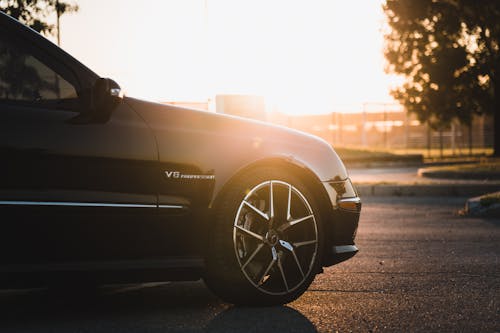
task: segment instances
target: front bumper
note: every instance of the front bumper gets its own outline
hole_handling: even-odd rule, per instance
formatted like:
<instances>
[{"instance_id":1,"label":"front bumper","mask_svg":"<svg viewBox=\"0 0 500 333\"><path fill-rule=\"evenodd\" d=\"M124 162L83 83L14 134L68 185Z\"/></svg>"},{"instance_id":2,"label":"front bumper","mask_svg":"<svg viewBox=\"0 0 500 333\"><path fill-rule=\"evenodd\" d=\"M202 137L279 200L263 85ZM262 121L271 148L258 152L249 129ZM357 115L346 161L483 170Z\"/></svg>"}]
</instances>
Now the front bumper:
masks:
<instances>
[{"instance_id":1,"label":"front bumper","mask_svg":"<svg viewBox=\"0 0 500 333\"><path fill-rule=\"evenodd\" d=\"M324 249L322 264L324 266L330 266L342 262L354 256L359 251L355 244L355 239L357 231L361 208L361 201L349 179L341 181L336 180L323 183L330 199L331 213L326 221L325 232L325 241L326 245Z\"/></svg>"},{"instance_id":2,"label":"front bumper","mask_svg":"<svg viewBox=\"0 0 500 333\"><path fill-rule=\"evenodd\" d=\"M333 265L349 259L355 255L358 251L358 249L356 245L343 245L339 246L332 246L331 250L332 252L332 256L330 265Z\"/></svg>"}]
</instances>

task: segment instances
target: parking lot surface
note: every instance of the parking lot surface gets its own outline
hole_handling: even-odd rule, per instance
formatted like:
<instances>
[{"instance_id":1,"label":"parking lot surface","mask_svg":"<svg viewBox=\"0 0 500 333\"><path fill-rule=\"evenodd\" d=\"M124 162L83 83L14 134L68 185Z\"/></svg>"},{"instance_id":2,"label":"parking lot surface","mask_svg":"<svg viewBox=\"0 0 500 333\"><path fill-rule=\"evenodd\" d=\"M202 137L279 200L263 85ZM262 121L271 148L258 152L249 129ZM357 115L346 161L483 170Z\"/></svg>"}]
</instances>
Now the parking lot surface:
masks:
<instances>
[{"instance_id":1,"label":"parking lot surface","mask_svg":"<svg viewBox=\"0 0 500 333\"><path fill-rule=\"evenodd\" d=\"M202 282L160 283L120 286L106 286L96 289L88 289L76 284L61 290L43 289L14 291L8 290L0 291L0 332L336 332L399 332L403 331L476 332L500 332L500 220L462 217L457 214L467 198L417 197L370 197L365 199L357 240L360 251L353 259L325 270L324 274L319 275L305 294L295 302L282 307L262 308L239 308L223 303L210 293Z\"/></svg>"}]
</instances>

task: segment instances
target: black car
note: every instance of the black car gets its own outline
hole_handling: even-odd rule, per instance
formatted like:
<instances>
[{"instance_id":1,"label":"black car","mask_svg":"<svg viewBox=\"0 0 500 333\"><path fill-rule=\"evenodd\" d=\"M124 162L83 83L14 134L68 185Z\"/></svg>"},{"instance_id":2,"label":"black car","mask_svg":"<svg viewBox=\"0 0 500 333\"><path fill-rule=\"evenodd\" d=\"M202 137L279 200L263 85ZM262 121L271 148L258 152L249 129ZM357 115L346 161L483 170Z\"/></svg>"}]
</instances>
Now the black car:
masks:
<instances>
[{"instance_id":1,"label":"black car","mask_svg":"<svg viewBox=\"0 0 500 333\"><path fill-rule=\"evenodd\" d=\"M204 279L210 289L226 301L238 304L279 304L292 301L302 294L322 268L341 262L355 255L358 250L354 243L361 206L360 200L348 177L345 167L330 145L316 137L281 127L241 118L153 103L122 96L120 88L114 81L100 77L39 34L0 12L0 283L4 288L38 286L69 280L109 283Z\"/></svg>"}]
</instances>

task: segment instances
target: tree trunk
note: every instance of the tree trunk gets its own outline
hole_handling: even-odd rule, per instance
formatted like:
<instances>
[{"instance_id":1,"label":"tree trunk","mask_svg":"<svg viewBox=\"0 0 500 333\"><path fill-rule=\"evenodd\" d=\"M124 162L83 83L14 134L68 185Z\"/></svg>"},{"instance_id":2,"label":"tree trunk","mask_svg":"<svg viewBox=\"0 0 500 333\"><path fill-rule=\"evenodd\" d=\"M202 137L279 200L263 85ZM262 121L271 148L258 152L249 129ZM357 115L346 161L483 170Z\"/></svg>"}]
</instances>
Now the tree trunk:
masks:
<instances>
[{"instance_id":1,"label":"tree trunk","mask_svg":"<svg viewBox=\"0 0 500 333\"><path fill-rule=\"evenodd\" d=\"M429 124L427 124L427 157L430 158L431 158L431 128Z\"/></svg>"},{"instance_id":2,"label":"tree trunk","mask_svg":"<svg viewBox=\"0 0 500 333\"><path fill-rule=\"evenodd\" d=\"M494 131L493 134L493 156L500 157L500 65L495 72L494 79L494 91L493 112Z\"/></svg>"},{"instance_id":3,"label":"tree trunk","mask_svg":"<svg viewBox=\"0 0 500 333\"><path fill-rule=\"evenodd\" d=\"M500 157L500 95L500 90L499 93L495 95L495 104L494 102L495 108L493 114L494 127L493 140L493 156L498 157Z\"/></svg>"},{"instance_id":4,"label":"tree trunk","mask_svg":"<svg viewBox=\"0 0 500 333\"><path fill-rule=\"evenodd\" d=\"M440 158L443 159L443 131L444 130L440 129L439 134L440 151Z\"/></svg>"},{"instance_id":5,"label":"tree trunk","mask_svg":"<svg viewBox=\"0 0 500 333\"><path fill-rule=\"evenodd\" d=\"M469 152L469 156L472 156L472 120L471 122L468 126L468 144Z\"/></svg>"}]
</instances>

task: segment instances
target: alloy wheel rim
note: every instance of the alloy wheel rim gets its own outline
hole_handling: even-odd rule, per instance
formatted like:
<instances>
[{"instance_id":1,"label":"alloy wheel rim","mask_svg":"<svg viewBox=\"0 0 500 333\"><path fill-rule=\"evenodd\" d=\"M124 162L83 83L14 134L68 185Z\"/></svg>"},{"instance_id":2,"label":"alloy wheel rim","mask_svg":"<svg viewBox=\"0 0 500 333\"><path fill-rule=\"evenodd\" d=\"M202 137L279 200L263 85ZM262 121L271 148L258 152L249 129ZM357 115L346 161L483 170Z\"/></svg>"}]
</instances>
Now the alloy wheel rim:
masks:
<instances>
[{"instance_id":1,"label":"alloy wheel rim","mask_svg":"<svg viewBox=\"0 0 500 333\"><path fill-rule=\"evenodd\" d=\"M318 250L318 233L316 219L313 211L305 196L294 186L286 182L278 180L271 180L261 183L250 189L240 204L235 217L233 231L233 238L234 248L241 271L249 282L259 290L265 293L275 295L283 295L291 292L300 287L309 276L314 265Z\"/></svg>"}]
</instances>

